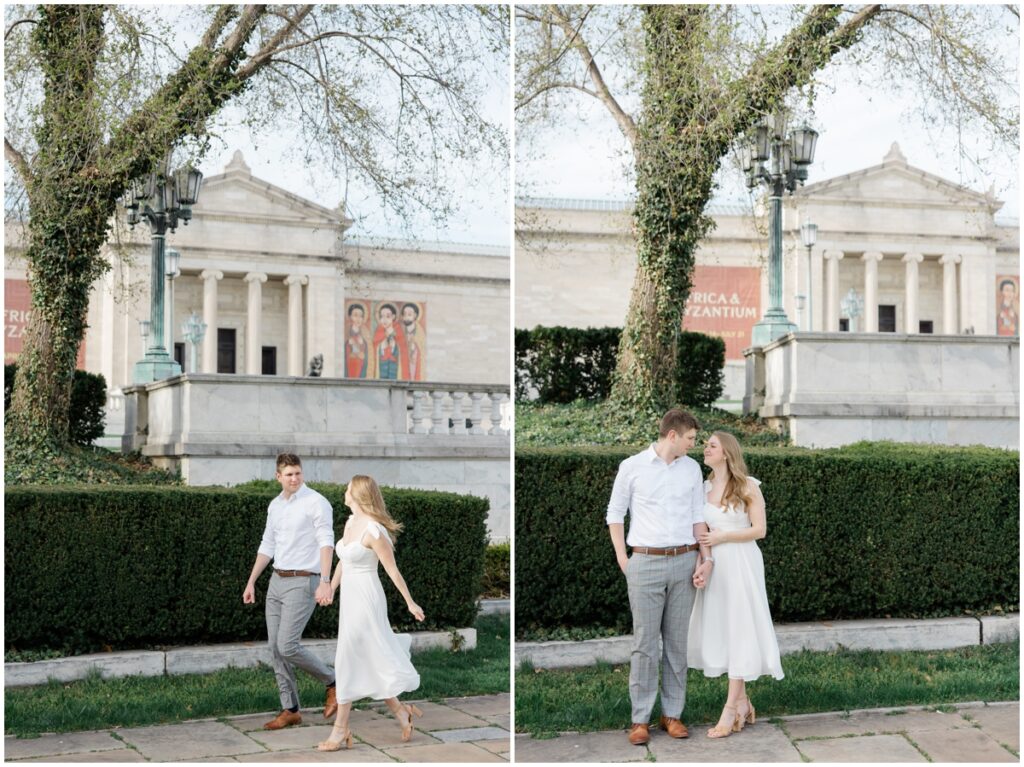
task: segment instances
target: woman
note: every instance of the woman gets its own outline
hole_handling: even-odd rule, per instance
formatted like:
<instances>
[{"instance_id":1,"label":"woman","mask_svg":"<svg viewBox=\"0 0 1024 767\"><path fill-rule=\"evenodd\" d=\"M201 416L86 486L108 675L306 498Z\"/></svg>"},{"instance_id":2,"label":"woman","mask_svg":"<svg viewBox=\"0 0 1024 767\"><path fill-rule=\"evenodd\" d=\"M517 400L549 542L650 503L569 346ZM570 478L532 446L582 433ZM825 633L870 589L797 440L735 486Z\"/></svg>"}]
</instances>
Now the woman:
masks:
<instances>
[{"instance_id":1,"label":"woman","mask_svg":"<svg viewBox=\"0 0 1024 767\"><path fill-rule=\"evenodd\" d=\"M783 678L778 646L767 601L762 555L755 541L764 537L766 532L765 503L757 480L748 476L739 444L731 434L714 431L704 450L704 463L713 470L705 485L704 517L710 529L699 537L700 545L712 547L713 569L706 584L695 577L695 584L699 589L690 619L688 638L688 666L702 669L708 678L727 673L729 678L728 695L720 720L707 734L711 738L725 737L755 721L755 711L746 694L745 683L764 675Z\"/></svg>"},{"instance_id":2,"label":"woman","mask_svg":"<svg viewBox=\"0 0 1024 767\"><path fill-rule=\"evenodd\" d=\"M398 703L398 694L419 688L420 678L410 660L410 637L393 633L388 620L386 599L377 571L379 561L404 599L409 611L419 621L424 621L424 612L413 600L395 561L392 540L403 527L388 514L377 483L369 476L354 476L346 489L345 503L352 511L336 548L339 559L332 581L332 589L339 589L339 633L335 664L338 709L336 721L329 738L316 746L320 751L336 751L343 745L350 749L352 741L348 723L352 702L362 698L383 699L401 726L403 742L409 740L413 730L412 717L423 715L417 706Z\"/></svg>"}]
</instances>

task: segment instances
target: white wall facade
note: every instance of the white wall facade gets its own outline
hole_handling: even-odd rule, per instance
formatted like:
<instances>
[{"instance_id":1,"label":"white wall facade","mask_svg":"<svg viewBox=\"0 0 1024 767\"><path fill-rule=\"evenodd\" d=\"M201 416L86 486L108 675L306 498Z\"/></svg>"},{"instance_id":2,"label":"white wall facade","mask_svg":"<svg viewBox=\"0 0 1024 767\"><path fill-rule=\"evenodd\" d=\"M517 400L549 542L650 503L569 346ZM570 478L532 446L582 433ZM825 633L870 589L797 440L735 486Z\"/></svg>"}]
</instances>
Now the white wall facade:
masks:
<instances>
[{"instance_id":1,"label":"white wall facade","mask_svg":"<svg viewBox=\"0 0 1024 767\"><path fill-rule=\"evenodd\" d=\"M989 194L978 193L910 166L895 143L880 164L857 172L811 184L785 199L783 219L783 304L789 318L804 330L837 331L844 316L840 300L853 288L863 299L873 286L878 305L895 307L895 334L918 334L911 305L916 301L918 322L930 320L934 333L996 335L997 277L1010 275L1019 281L1019 233L1017 220L995 220L1002 203ZM545 324L578 327L623 326L636 266L630 203L577 200L519 200L517 208L516 290L515 325L523 329ZM712 204L709 210L717 225L699 246L696 263L699 267L760 268L760 317L768 305L767 251L768 230L765 212ZM726 366L726 399L739 400L744 394L744 361L735 345ZM819 226L817 240L810 254L810 310L798 310L796 294L807 294L807 251L800 240L800 224L808 218ZM829 261L836 263L836 285L830 281ZM865 316L855 321L856 330L865 330ZM871 284L871 264L876 267L877 281ZM952 293L943 288L950 274ZM916 283L913 278L911 259L917 266ZM698 274L693 291L702 290ZM841 299L831 306L831 294Z\"/></svg>"}]
</instances>

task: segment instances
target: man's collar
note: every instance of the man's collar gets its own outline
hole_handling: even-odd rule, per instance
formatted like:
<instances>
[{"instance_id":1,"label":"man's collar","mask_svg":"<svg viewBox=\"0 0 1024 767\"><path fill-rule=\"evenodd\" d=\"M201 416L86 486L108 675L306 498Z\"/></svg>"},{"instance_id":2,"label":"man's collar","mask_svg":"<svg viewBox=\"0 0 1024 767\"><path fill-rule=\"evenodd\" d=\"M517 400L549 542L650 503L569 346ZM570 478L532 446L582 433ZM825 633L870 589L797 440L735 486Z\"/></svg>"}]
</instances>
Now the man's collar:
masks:
<instances>
[{"instance_id":1,"label":"man's collar","mask_svg":"<svg viewBox=\"0 0 1024 767\"><path fill-rule=\"evenodd\" d=\"M289 497L285 497L285 493L283 489L279 495L278 498L284 502L289 502L293 499L297 498L302 495L308 490L307 486L304 481L300 486L298 490Z\"/></svg>"}]
</instances>

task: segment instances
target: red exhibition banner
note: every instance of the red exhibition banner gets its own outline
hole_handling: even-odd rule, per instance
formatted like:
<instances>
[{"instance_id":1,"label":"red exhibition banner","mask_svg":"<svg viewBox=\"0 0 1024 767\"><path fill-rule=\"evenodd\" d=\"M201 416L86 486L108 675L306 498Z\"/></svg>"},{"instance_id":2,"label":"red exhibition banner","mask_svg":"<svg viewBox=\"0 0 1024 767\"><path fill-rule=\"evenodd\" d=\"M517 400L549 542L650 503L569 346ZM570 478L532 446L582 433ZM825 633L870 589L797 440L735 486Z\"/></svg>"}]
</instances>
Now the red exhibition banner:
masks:
<instances>
[{"instance_id":1,"label":"red exhibition banner","mask_svg":"<svg viewBox=\"0 0 1024 767\"><path fill-rule=\"evenodd\" d=\"M5 296L4 307L5 321L4 338L5 364L16 361L23 348L25 334L31 315L31 295L27 280L5 279ZM83 339L79 347L76 365L78 369L85 369L85 340Z\"/></svg>"},{"instance_id":2,"label":"red exhibition banner","mask_svg":"<svg viewBox=\"0 0 1024 767\"><path fill-rule=\"evenodd\" d=\"M693 284L684 314L683 329L720 337L726 342L726 360L743 360L742 350L750 346L751 330L761 317L761 269L757 267L737 267L697 265L694 271Z\"/></svg>"}]
</instances>

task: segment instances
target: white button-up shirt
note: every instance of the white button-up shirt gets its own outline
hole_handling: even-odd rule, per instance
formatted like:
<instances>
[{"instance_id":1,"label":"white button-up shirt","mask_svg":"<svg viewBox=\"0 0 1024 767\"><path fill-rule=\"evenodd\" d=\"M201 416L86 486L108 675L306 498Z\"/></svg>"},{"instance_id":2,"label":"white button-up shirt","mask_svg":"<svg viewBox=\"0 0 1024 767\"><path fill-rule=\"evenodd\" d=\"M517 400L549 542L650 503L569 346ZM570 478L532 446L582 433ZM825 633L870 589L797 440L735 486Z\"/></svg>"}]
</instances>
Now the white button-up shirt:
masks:
<instances>
[{"instance_id":1,"label":"white button-up shirt","mask_svg":"<svg viewBox=\"0 0 1024 767\"><path fill-rule=\"evenodd\" d=\"M667 464L657 455L653 444L648 449L626 459L621 463L614 484L606 516L606 524L623 523L628 509L631 516L627 541L629 546L664 548L694 544L693 524L704 523L703 509L705 501L702 472L696 461L684 455Z\"/></svg>"},{"instance_id":2,"label":"white button-up shirt","mask_svg":"<svg viewBox=\"0 0 1024 767\"><path fill-rule=\"evenodd\" d=\"M304 483L287 501L283 492L269 504L266 526L258 551L274 560L274 567L283 570L304 570L316 573L321 571L320 548L325 547L334 548L333 510L327 499Z\"/></svg>"}]
</instances>

